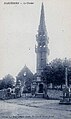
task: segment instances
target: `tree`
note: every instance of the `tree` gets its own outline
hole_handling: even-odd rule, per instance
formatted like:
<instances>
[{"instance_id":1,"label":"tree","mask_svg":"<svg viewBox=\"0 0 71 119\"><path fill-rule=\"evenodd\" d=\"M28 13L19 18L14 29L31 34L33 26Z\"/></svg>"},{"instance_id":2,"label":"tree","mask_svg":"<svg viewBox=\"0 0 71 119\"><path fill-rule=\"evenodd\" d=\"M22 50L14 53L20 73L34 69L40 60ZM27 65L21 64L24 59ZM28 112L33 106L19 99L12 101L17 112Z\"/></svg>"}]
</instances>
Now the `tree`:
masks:
<instances>
[{"instance_id":1,"label":"tree","mask_svg":"<svg viewBox=\"0 0 71 119\"><path fill-rule=\"evenodd\" d=\"M70 84L71 80L71 60L70 59L68 60L67 58L67 61L59 59L55 58L57 59L55 59L48 64L45 68L42 73L42 77L43 81L47 83L47 84L52 83L54 85L61 85L61 89L62 87L62 85L65 84L65 68L67 65L68 73L68 79Z\"/></svg>"},{"instance_id":2,"label":"tree","mask_svg":"<svg viewBox=\"0 0 71 119\"><path fill-rule=\"evenodd\" d=\"M1 84L3 88L13 88L13 86L15 83L15 79L9 74L5 76L2 81L2 84Z\"/></svg>"},{"instance_id":3,"label":"tree","mask_svg":"<svg viewBox=\"0 0 71 119\"><path fill-rule=\"evenodd\" d=\"M52 81L52 72L51 65L49 64L44 68L44 72L43 70L41 78L43 79L44 83L48 84L52 82L51 79Z\"/></svg>"},{"instance_id":4,"label":"tree","mask_svg":"<svg viewBox=\"0 0 71 119\"><path fill-rule=\"evenodd\" d=\"M3 87L2 86L2 80L0 80L0 91Z\"/></svg>"},{"instance_id":5,"label":"tree","mask_svg":"<svg viewBox=\"0 0 71 119\"><path fill-rule=\"evenodd\" d=\"M55 85L61 85L61 88L62 86L65 82L65 68L63 64L63 60L59 59L56 59L52 61L51 64L53 74L52 83Z\"/></svg>"}]
</instances>

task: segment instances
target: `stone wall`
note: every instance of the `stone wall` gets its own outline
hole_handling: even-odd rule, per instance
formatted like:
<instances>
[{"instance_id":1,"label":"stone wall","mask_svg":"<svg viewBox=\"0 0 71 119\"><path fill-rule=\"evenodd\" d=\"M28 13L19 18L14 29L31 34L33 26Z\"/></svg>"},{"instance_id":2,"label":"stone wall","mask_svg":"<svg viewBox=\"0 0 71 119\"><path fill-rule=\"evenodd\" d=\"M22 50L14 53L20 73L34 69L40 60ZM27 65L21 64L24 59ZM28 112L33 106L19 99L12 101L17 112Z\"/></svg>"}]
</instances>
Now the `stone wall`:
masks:
<instances>
[{"instance_id":1,"label":"stone wall","mask_svg":"<svg viewBox=\"0 0 71 119\"><path fill-rule=\"evenodd\" d=\"M3 90L0 90L0 99L6 99L7 92L4 88Z\"/></svg>"},{"instance_id":2,"label":"stone wall","mask_svg":"<svg viewBox=\"0 0 71 119\"><path fill-rule=\"evenodd\" d=\"M18 87L16 87L12 89L11 88L0 90L0 99L10 99L17 98L21 97L22 93L22 89Z\"/></svg>"},{"instance_id":3,"label":"stone wall","mask_svg":"<svg viewBox=\"0 0 71 119\"><path fill-rule=\"evenodd\" d=\"M63 95L62 91L53 89L49 89L48 88L47 93L50 99L61 99L62 95Z\"/></svg>"}]
</instances>

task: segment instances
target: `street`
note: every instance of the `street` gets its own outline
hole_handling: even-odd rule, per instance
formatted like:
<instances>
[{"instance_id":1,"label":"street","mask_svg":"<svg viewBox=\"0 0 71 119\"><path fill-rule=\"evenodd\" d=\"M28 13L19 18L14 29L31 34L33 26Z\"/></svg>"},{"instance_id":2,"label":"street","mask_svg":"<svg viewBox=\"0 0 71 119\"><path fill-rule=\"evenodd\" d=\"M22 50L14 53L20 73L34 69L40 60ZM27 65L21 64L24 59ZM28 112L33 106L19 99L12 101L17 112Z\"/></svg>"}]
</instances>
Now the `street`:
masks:
<instances>
[{"instance_id":1,"label":"street","mask_svg":"<svg viewBox=\"0 0 71 119\"><path fill-rule=\"evenodd\" d=\"M47 100L39 98L24 98L22 97L17 99L3 100L5 101L1 100L0 101L0 119L71 119L71 105L59 105L59 100Z\"/></svg>"}]
</instances>

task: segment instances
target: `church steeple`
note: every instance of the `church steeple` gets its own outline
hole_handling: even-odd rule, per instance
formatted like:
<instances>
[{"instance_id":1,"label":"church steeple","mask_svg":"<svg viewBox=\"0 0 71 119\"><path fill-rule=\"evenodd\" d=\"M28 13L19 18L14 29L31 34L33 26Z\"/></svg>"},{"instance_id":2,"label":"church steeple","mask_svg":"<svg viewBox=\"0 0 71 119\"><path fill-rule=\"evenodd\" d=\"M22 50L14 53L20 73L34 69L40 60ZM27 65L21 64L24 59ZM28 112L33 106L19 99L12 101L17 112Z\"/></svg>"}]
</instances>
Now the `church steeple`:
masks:
<instances>
[{"instance_id":1,"label":"church steeple","mask_svg":"<svg viewBox=\"0 0 71 119\"><path fill-rule=\"evenodd\" d=\"M41 13L40 18L40 22L39 26L38 31L39 34L43 34L46 30L45 21L44 10L44 6L42 2Z\"/></svg>"},{"instance_id":2,"label":"church steeple","mask_svg":"<svg viewBox=\"0 0 71 119\"><path fill-rule=\"evenodd\" d=\"M48 59L49 52L48 45L48 39L46 29L45 22L44 9L43 2L41 8L40 20L38 30L38 32L36 36L37 46L36 44L35 50L37 58L37 63L36 70L37 76L36 80L36 84L35 88L36 86L36 90L35 94L38 95L40 92L43 98L43 96L47 97L46 94L47 96L46 91L45 93L46 89L46 83L45 85L41 77L43 71L46 66ZM45 89L45 92L44 90Z\"/></svg>"},{"instance_id":3,"label":"church steeple","mask_svg":"<svg viewBox=\"0 0 71 119\"><path fill-rule=\"evenodd\" d=\"M45 22L44 9L43 3L42 2L41 10L40 19L40 23L39 24L37 38L36 36L37 45L35 49L37 56L37 74L40 75L41 75L41 73L46 66L47 62L47 57L49 54L48 43L48 39L46 29Z\"/></svg>"}]
</instances>

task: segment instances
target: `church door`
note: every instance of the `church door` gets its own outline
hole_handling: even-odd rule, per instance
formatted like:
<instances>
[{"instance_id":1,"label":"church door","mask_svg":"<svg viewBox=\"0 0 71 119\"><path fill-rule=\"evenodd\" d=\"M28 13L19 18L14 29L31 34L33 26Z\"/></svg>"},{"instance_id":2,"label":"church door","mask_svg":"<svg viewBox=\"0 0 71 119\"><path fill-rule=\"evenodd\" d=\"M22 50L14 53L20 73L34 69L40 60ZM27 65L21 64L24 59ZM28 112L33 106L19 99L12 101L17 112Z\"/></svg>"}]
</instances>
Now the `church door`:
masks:
<instances>
[{"instance_id":1,"label":"church door","mask_svg":"<svg viewBox=\"0 0 71 119\"><path fill-rule=\"evenodd\" d=\"M43 84L39 84L39 93L43 93Z\"/></svg>"}]
</instances>

